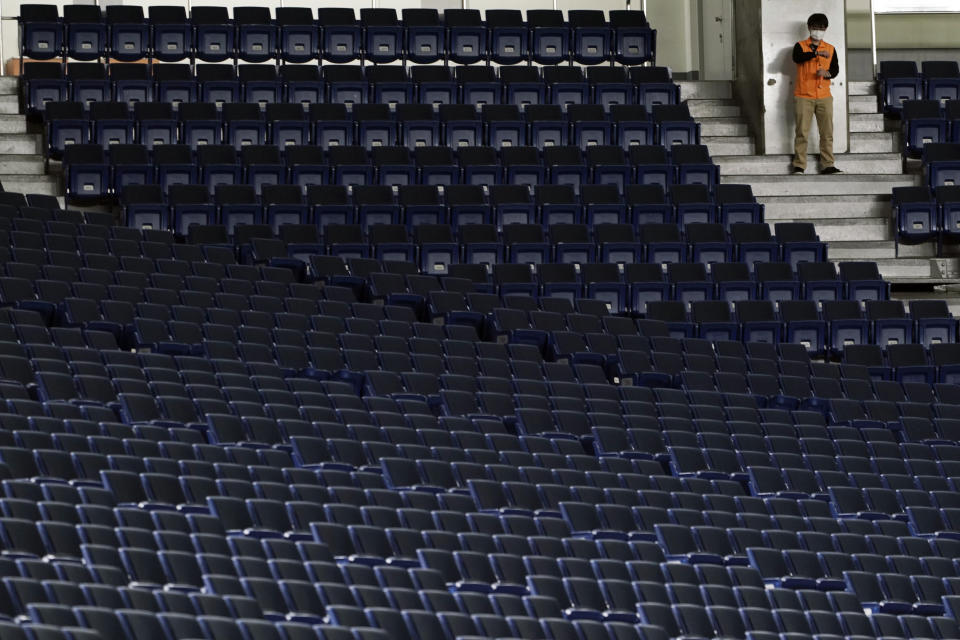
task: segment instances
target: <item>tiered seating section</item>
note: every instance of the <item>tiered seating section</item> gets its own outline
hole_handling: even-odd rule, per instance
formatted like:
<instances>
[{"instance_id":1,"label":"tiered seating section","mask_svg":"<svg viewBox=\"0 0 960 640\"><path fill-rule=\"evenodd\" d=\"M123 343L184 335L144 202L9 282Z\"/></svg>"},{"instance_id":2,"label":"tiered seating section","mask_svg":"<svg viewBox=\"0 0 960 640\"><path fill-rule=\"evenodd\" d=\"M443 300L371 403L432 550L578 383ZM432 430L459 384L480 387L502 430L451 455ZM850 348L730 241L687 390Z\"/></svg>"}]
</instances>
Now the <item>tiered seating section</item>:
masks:
<instances>
[{"instance_id":1,"label":"tiered seating section","mask_svg":"<svg viewBox=\"0 0 960 640\"><path fill-rule=\"evenodd\" d=\"M638 66L653 59L653 34L642 12L578 10L572 12L489 10L484 17L477 10L449 10L441 19L436 10L403 10L401 22L393 9L364 9L358 21L351 9L280 9L273 17L268 9L246 8L192 7L189 19L181 7L152 7L146 21L140 7L111 7L103 17L97 7L70 7L61 18L53 5L24 5L21 14L21 54L28 59L23 68L24 106L46 122L49 156L64 160L69 196L74 200L121 199L125 185L193 183L200 179L213 189L223 184L299 184L458 184L583 183L672 182L673 175L647 178L632 166L638 162L669 165L667 154L628 162L625 153L632 145L698 144L699 132L666 68ZM547 165L540 148L571 145L558 160L570 169L551 175L493 171L450 175L416 166L400 149L374 154L374 164L407 165L407 171L378 171L376 178L340 167L371 162L359 148L346 152L330 148L355 145L366 150L385 146L466 148L458 154L460 163L519 164ZM165 164L204 164L236 165L213 176L167 175ZM498 153L500 148L528 145L538 150L533 159ZM704 148L695 157L676 162L710 162ZM433 151L431 164L455 164ZM583 155L593 145L605 149Z\"/></svg>"},{"instance_id":2,"label":"tiered seating section","mask_svg":"<svg viewBox=\"0 0 960 640\"><path fill-rule=\"evenodd\" d=\"M943 242L956 243L958 228L956 211L958 199L957 179L960 174L960 122L960 69L956 61L924 61L919 72L915 61L887 61L881 63L878 78L882 111L889 116L901 118L906 158L921 158L926 185L919 187L894 188L892 196L893 212L896 223L897 250L900 243L914 244L937 241L937 255L942 255Z\"/></svg>"},{"instance_id":3,"label":"tiered seating section","mask_svg":"<svg viewBox=\"0 0 960 640\"><path fill-rule=\"evenodd\" d=\"M490 637L571 638L778 637L778 633L950 638L955 631L960 406L956 327L918 319L946 313L912 308L914 319L857 321L866 344L844 348L841 365L812 359L805 344L776 344L785 329L773 317L718 341L669 335L717 330L693 303L694 324L679 325L609 313L607 304L574 287L572 299L498 279L515 264L495 265L496 288L461 277L421 275L413 263L313 255L309 272L264 264L260 253L281 240L238 236L242 247L214 241L215 228L193 227L195 244L177 242L170 231L107 226L102 215L62 211L47 199L6 194L3 224L13 244L0 285L3 320L0 452L4 474L0 538L5 550L0 612L21 622L0 622L4 636L60 628L65 637L134 638L149 631L165 638L327 638L344 632L363 639ZM886 330L907 331L882 351ZM919 340L930 331L932 364ZM274 264L292 264L283 250ZM835 318L831 332L851 325ZM323 284L300 282L310 272ZM745 319L750 301L735 307Z\"/></svg>"},{"instance_id":4,"label":"tiered seating section","mask_svg":"<svg viewBox=\"0 0 960 640\"><path fill-rule=\"evenodd\" d=\"M0 194L0 399L0 638L19 640L345 640L509 638L572 640L958 638L960 608L960 356L956 323L942 302L892 302L874 263L831 264L811 225L767 225L748 186L722 184L668 78L654 105L637 78L657 68L593 67L567 85L567 71L525 66L491 75L485 63L643 63L652 34L638 12L611 12L608 24L591 12L494 12L404 10L401 24L392 11L282 10L193 8L191 12L153 7L146 22L136 7L65 6L64 12L26 5L21 19L24 56L58 61L25 65L25 103L45 110L50 153L64 156L70 198L122 196L124 227L107 214L63 210L49 197ZM427 69L374 66L397 60L424 65L442 60L469 65L430 84ZM155 62L148 66L70 62L106 57ZM183 61L267 63L254 66L177 66Z\"/></svg>"}]
</instances>

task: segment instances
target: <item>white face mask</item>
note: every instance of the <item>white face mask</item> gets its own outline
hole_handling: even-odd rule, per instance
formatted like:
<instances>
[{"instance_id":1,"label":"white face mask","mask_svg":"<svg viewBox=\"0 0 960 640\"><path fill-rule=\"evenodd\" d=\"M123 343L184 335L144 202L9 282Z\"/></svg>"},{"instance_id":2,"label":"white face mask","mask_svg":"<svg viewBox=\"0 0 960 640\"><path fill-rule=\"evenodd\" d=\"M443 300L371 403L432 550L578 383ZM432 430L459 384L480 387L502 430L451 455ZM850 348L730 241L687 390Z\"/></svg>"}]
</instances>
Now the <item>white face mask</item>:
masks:
<instances>
[{"instance_id":1,"label":"white face mask","mask_svg":"<svg viewBox=\"0 0 960 640\"><path fill-rule=\"evenodd\" d=\"M818 42L822 40L825 32L824 30L810 30L810 36L813 40Z\"/></svg>"}]
</instances>

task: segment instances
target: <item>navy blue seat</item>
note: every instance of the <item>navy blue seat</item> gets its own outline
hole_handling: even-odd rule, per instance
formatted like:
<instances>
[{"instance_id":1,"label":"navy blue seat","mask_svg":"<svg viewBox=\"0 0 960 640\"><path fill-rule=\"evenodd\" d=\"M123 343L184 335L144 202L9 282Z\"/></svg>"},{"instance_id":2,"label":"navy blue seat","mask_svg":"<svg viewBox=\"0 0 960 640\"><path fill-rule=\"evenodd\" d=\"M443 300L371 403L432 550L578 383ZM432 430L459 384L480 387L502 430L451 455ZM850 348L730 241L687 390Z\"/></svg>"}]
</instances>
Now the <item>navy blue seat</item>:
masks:
<instances>
[{"instance_id":1,"label":"navy blue seat","mask_svg":"<svg viewBox=\"0 0 960 640\"><path fill-rule=\"evenodd\" d=\"M934 188L934 194L937 204L939 225L941 232L940 241L955 241L960 233L960 207L957 203L960 198L960 189L956 186L942 186Z\"/></svg>"},{"instance_id":2,"label":"navy blue seat","mask_svg":"<svg viewBox=\"0 0 960 640\"><path fill-rule=\"evenodd\" d=\"M440 124L434 116L433 107L427 104L397 104L396 115L399 126L399 137L401 142L411 149L426 146L435 146L440 144L441 140ZM460 140L465 144L473 144L479 137L478 126L471 133L467 124L465 137ZM452 135L457 136L458 132L454 130ZM479 125L479 120L475 124Z\"/></svg>"},{"instance_id":3,"label":"navy blue seat","mask_svg":"<svg viewBox=\"0 0 960 640\"><path fill-rule=\"evenodd\" d=\"M172 225L175 232L186 236L191 225L205 225L217 223L215 206L211 201L209 189L205 186L192 184L176 184L169 187L167 191L169 203L171 207Z\"/></svg>"},{"instance_id":4,"label":"navy blue seat","mask_svg":"<svg viewBox=\"0 0 960 640\"><path fill-rule=\"evenodd\" d=\"M98 63L86 62L71 62L66 65L66 79L69 84L71 100L83 103L88 109L91 102L98 102L109 101L112 95L111 87L104 66Z\"/></svg>"},{"instance_id":5,"label":"navy blue seat","mask_svg":"<svg viewBox=\"0 0 960 640\"><path fill-rule=\"evenodd\" d=\"M731 225L739 223L763 223L764 211L764 204L758 203L750 185L724 183L715 186L715 198L720 208L720 222L729 229Z\"/></svg>"},{"instance_id":6,"label":"navy blue seat","mask_svg":"<svg viewBox=\"0 0 960 640\"><path fill-rule=\"evenodd\" d=\"M278 32L278 26L273 21L268 7L236 7L233 13L236 30L236 52L238 58L247 62L263 62L276 58L277 54Z\"/></svg>"},{"instance_id":7,"label":"navy blue seat","mask_svg":"<svg viewBox=\"0 0 960 640\"><path fill-rule=\"evenodd\" d=\"M276 7L275 12L278 31L277 40L281 60L286 62L301 63L316 59L319 54L319 30L313 18L312 9L304 7Z\"/></svg>"},{"instance_id":8,"label":"navy blue seat","mask_svg":"<svg viewBox=\"0 0 960 640\"><path fill-rule=\"evenodd\" d=\"M881 346L889 344L903 344L913 342L913 329L911 321L907 318L902 301L890 300L867 300L865 304L866 316L873 324L873 340Z\"/></svg>"},{"instance_id":9,"label":"navy blue seat","mask_svg":"<svg viewBox=\"0 0 960 640\"><path fill-rule=\"evenodd\" d=\"M570 185L537 185L534 190L535 201L539 210L538 218L543 226L548 227L557 224L579 224L583 219L581 203L577 200L574 188ZM592 255L592 244L585 236L581 241L574 243L583 245L590 244L590 255ZM570 246L568 251L587 251L585 247ZM554 245L559 241L554 238Z\"/></svg>"},{"instance_id":10,"label":"navy blue seat","mask_svg":"<svg viewBox=\"0 0 960 640\"><path fill-rule=\"evenodd\" d=\"M876 263L867 261L860 262L846 262L840 263L839 268L840 279L844 281L847 288L847 299L862 301L869 300L885 300L889 298L889 284L883 281Z\"/></svg>"},{"instance_id":11,"label":"navy blue seat","mask_svg":"<svg viewBox=\"0 0 960 640\"><path fill-rule=\"evenodd\" d=\"M64 7L63 15L64 39L65 48L67 57L79 60L96 60L104 54L107 44L107 30L99 7L79 5L69 5Z\"/></svg>"},{"instance_id":12,"label":"navy blue seat","mask_svg":"<svg viewBox=\"0 0 960 640\"><path fill-rule=\"evenodd\" d=\"M779 262L759 262L754 265L754 274L759 286L759 294L761 298L778 302L784 300L796 300L801 298L799 281L795 277L793 270L789 263Z\"/></svg>"},{"instance_id":13,"label":"navy blue seat","mask_svg":"<svg viewBox=\"0 0 960 640\"><path fill-rule=\"evenodd\" d=\"M403 8L401 14L403 23L405 28L403 50L408 60L418 64L429 64L442 58L446 53L446 33L442 24L437 10L426 8Z\"/></svg>"},{"instance_id":14,"label":"navy blue seat","mask_svg":"<svg viewBox=\"0 0 960 640\"><path fill-rule=\"evenodd\" d=\"M789 263L795 271L799 264L806 262L817 263L823 263L827 258L827 248L825 243L821 242L813 224L800 222L801 223L776 223L774 227L776 238L781 247L781 256L783 261Z\"/></svg>"},{"instance_id":15,"label":"navy blue seat","mask_svg":"<svg viewBox=\"0 0 960 640\"><path fill-rule=\"evenodd\" d=\"M489 36L489 47L491 61L501 64L514 64L527 60L529 55L529 35L528 28L519 9L487 9L485 13L485 21Z\"/></svg>"},{"instance_id":16,"label":"navy blue seat","mask_svg":"<svg viewBox=\"0 0 960 640\"><path fill-rule=\"evenodd\" d=\"M154 95L154 83L149 74L149 69L147 65L115 65L110 68L110 80L112 84L114 100L131 105L141 102L152 102Z\"/></svg>"},{"instance_id":17,"label":"navy blue seat","mask_svg":"<svg viewBox=\"0 0 960 640\"><path fill-rule=\"evenodd\" d=\"M264 109L266 105L282 101L282 87L276 69L270 65L250 64L245 64L238 67L238 77L240 84L243 101L249 103L253 103Z\"/></svg>"},{"instance_id":18,"label":"navy blue seat","mask_svg":"<svg viewBox=\"0 0 960 640\"><path fill-rule=\"evenodd\" d=\"M158 101L171 103L175 106L185 103L197 102L199 85L188 64L166 64L157 66L154 70L154 77L156 81L156 88L155 95ZM163 9L164 7L152 7L151 9Z\"/></svg>"},{"instance_id":19,"label":"navy blue seat","mask_svg":"<svg viewBox=\"0 0 960 640\"><path fill-rule=\"evenodd\" d=\"M124 214L125 224L134 228L148 228L165 229L169 227L169 209L162 189L157 185L128 185L119 191L124 208Z\"/></svg>"},{"instance_id":20,"label":"navy blue seat","mask_svg":"<svg viewBox=\"0 0 960 640\"><path fill-rule=\"evenodd\" d=\"M863 315L863 311L859 303L855 301L823 301L823 319L828 322L830 334L828 345L836 353L842 353L844 345L855 344L853 345L865 344L869 343L869 324Z\"/></svg>"},{"instance_id":21,"label":"navy blue seat","mask_svg":"<svg viewBox=\"0 0 960 640\"><path fill-rule=\"evenodd\" d=\"M403 28L398 21L396 11L392 9L382 8L361 8L360 15L360 25L363 30L363 49L366 59L375 63L386 63L394 61L400 58L403 52Z\"/></svg>"},{"instance_id":22,"label":"navy blue seat","mask_svg":"<svg viewBox=\"0 0 960 640\"><path fill-rule=\"evenodd\" d=\"M671 149L671 163L677 167L677 183L686 185L693 184L703 184L712 190L719 182L719 169L713 162L705 145L693 144L675 144Z\"/></svg>"},{"instance_id":23,"label":"navy blue seat","mask_svg":"<svg viewBox=\"0 0 960 640\"><path fill-rule=\"evenodd\" d=\"M89 143L90 124L85 115L83 105L78 102L50 102L46 104L44 115L45 133L48 154L55 156L59 156L67 145L84 144Z\"/></svg>"},{"instance_id":24,"label":"navy blue seat","mask_svg":"<svg viewBox=\"0 0 960 640\"><path fill-rule=\"evenodd\" d=\"M931 143L923 145L922 158L923 166L928 185L932 188L948 185L950 186L960 184L960 145L953 143Z\"/></svg>"},{"instance_id":25,"label":"navy blue seat","mask_svg":"<svg viewBox=\"0 0 960 640\"><path fill-rule=\"evenodd\" d=\"M906 100L916 100L923 97L922 80L915 62L902 60L881 61L878 73L878 79L883 109L885 113L900 115L902 108L902 103Z\"/></svg>"},{"instance_id":26,"label":"navy blue seat","mask_svg":"<svg viewBox=\"0 0 960 640\"><path fill-rule=\"evenodd\" d=\"M27 108L32 111L37 112L43 111L47 103L66 101L70 99L69 86L62 67L58 64L31 62L25 62L23 70L23 81Z\"/></svg>"},{"instance_id":27,"label":"navy blue seat","mask_svg":"<svg viewBox=\"0 0 960 640\"><path fill-rule=\"evenodd\" d=\"M826 346L827 324L821 318L815 301L810 300L801 301L780 301L779 308L780 319L784 323L786 331L785 337L787 342L805 345L812 354L821 354Z\"/></svg>"},{"instance_id":28,"label":"navy blue seat","mask_svg":"<svg viewBox=\"0 0 960 640\"><path fill-rule=\"evenodd\" d=\"M644 67L631 67L630 76L633 83L637 85L635 103L645 106L650 112L655 105L675 105L679 103L679 88L672 80L669 69L665 67Z\"/></svg>"},{"instance_id":29,"label":"navy blue seat","mask_svg":"<svg viewBox=\"0 0 960 640\"><path fill-rule=\"evenodd\" d=\"M712 280L716 286L716 298L732 302L755 299L757 294L757 286L751 275L748 266L741 262L715 262L710 266ZM711 246L715 246L719 250L723 250L723 245L718 244L714 245L714 239L706 244L708 251ZM692 250L697 251L695 244Z\"/></svg>"},{"instance_id":30,"label":"navy blue seat","mask_svg":"<svg viewBox=\"0 0 960 640\"><path fill-rule=\"evenodd\" d=\"M692 223L704 224L718 222L717 207L712 198L708 185L704 184L675 184L670 187L669 198L675 207L675 218L678 223L685 226Z\"/></svg>"},{"instance_id":31,"label":"navy blue seat","mask_svg":"<svg viewBox=\"0 0 960 640\"><path fill-rule=\"evenodd\" d=\"M372 103L386 103L392 105L405 104L414 101L414 87L403 67L384 65L367 67L365 73L370 89L368 101Z\"/></svg>"},{"instance_id":32,"label":"navy blue seat","mask_svg":"<svg viewBox=\"0 0 960 640\"><path fill-rule=\"evenodd\" d=\"M934 100L939 102L960 99L960 69L954 61L938 61L921 61L921 71L924 81L924 97L929 100Z\"/></svg>"},{"instance_id":33,"label":"navy blue seat","mask_svg":"<svg viewBox=\"0 0 960 640\"><path fill-rule=\"evenodd\" d=\"M929 187L903 187L893 188L892 201L897 227L897 248L901 242L909 244L925 242L937 237L939 233L939 220L936 203Z\"/></svg>"},{"instance_id":34,"label":"navy blue seat","mask_svg":"<svg viewBox=\"0 0 960 640\"><path fill-rule=\"evenodd\" d=\"M206 62L220 62L234 57L235 51L235 23L230 18L225 7L200 6L191 8L190 15L193 31L193 48L195 56L199 59Z\"/></svg>"},{"instance_id":35,"label":"navy blue seat","mask_svg":"<svg viewBox=\"0 0 960 640\"><path fill-rule=\"evenodd\" d=\"M367 94L368 84L364 77L362 67L354 65L329 65L321 68L323 80L326 84L327 93L325 103L361 104L367 101Z\"/></svg>"},{"instance_id":36,"label":"navy blue seat","mask_svg":"<svg viewBox=\"0 0 960 640\"><path fill-rule=\"evenodd\" d=\"M204 102L216 103L218 107L226 103L237 103L243 101L239 80L235 68L228 64L201 64L195 68L196 78L199 88L199 99Z\"/></svg>"},{"instance_id":37,"label":"navy blue seat","mask_svg":"<svg viewBox=\"0 0 960 640\"><path fill-rule=\"evenodd\" d=\"M946 307L939 301L932 300L926 301L919 300L909 302L910 317L916 323L916 341L927 347L936 343L950 343L956 341L956 321Z\"/></svg>"},{"instance_id":38,"label":"navy blue seat","mask_svg":"<svg viewBox=\"0 0 960 640\"><path fill-rule=\"evenodd\" d=\"M946 121L942 112L940 102L936 100L908 100L903 103L902 118L904 137L907 154L914 157L920 156L924 145L928 143L937 143L949 141Z\"/></svg>"},{"instance_id":39,"label":"navy blue seat","mask_svg":"<svg viewBox=\"0 0 960 640\"><path fill-rule=\"evenodd\" d=\"M374 169L370 161L366 150L360 146L341 146L337 145L330 148L327 154L327 158L331 171L331 182L345 186L352 185L368 185L374 183Z\"/></svg>"},{"instance_id":40,"label":"navy blue seat","mask_svg":"<svg viewBox=\"0 0 960 640\"><path fill-rule=\"evenodd\" d=\"M629 149L630 163L636 167L635 183L644 185L651 184L660 184L665 190L676 181L676 170L670 163L667 149L660 145L631 145Z\"/></svg>"},{"instance_id":41,"label":"navy blue seat","mask_svg":"<svg viewBox=\"0 0 960 640\"><path fill-rule=\"evenodd\" d=\"M612 35L611 28L607 23L602 11L592 10L569 10L568 15L569 26L571 31L571 47L573 60L581 64L597 64L608 60L610 56Z\"/></svg>"},{"instance_id":42,"label":"navy blue seat","mask_svg":"<svg viewBox=\"0 0 960 640\"><path fill-rule=\"evenodd\" d=\"M63 27L56 6L37 4L25 4L20 6L18 21L20 32L20 56L40 60L48 60L61 56L63 49Z\"/></svg>"},{"instance_id":43,"label":"navy blue seat","mask_svg":"<svg viewBox=\"0 0 960 640\"><path fill-rule=\"evenodd\" d=\"M530 57L532 61L541 64L557 64L570 58L570 33L561 11L549 9L527 9L526 14L526 22L530 30Z\"/></svg>"},{"instance_id":44,"label":"navy blue seat","mask_svg":"<svg viewBox=\"0 0 960 640\"><path fill-rule=\"evenodd\" d=\"M148 13L152 32L151 50L158 59L165 62L176 62L190 57L193 49L193 29L192 24L188 23L185 8L177 6L151 6Z\"/></svg>"},{"instance_id":45,"label":"navy blue seat","mask_svg":"<svg viewBox=\"0 0 960 640\"><path fill-rule=\"evenodd\" d=\"M613 141L627 149L634 145L648 145L654 143L654 123L650 121L645 107L641 105L617 104L609 105L611 123L614 127L612 142ZM601 84L596 84L596 90L598 94L601 90Z\"/></svg>"},{"instance_id":46,"label":"navy blue seat","mask_svg":"<svg viewBox=\"0 0 960 640\"><path fill-rule=\"evenodd\" d=\"M614 61L628 66L655 60L656 30L651 28L643 11L631 10L613 10L608 13L612 33L612 42Z\"/></svg>"},{"instance_id":47,"label":"navy blue seat","mask_svg":"<svg viewBox=\"0 0 960 640\"><path fill-rule=\"evenodd\" d=\"M646 247L645 261L655 263L668 263L685 262L687 258L687 245L682 239L678 225L670 223L647 223L637 227L640 240Z\"/></svg>"},{"instance_id":48,"label":"navy blue seat","mask_svg":"<svg viewBox=\"0 0 960 640\"><path fill-rule=\"evenodd\" d=\"M280 79L285 101L291 103L300 102L307 110L323 102L326 97L326 91L324 83L321 77L319 68L306 65L282 65L280 71ZM344 106L342 105L329 105L333 106Z\"/></svg>"},{"instance_id":49,"label":"navy blue seat","mask_svg":"<svg viewBox=\"0 0 960 640\"><path fill-rule=\"evenodd\" d=\"M324 7L317 10L317 23L321 33L321 58L330 62L337 63L351 62L360 58L362 53L362 32L361 27L357 22L353 9L347 8L340 8Z\"/></svg>"},{"instance_id":50,"label":"navy blue seat","mask_svg":"<svg viewBox=\"0 0 960 640\"><path fill-rule=\"evenodd\" d=\"M77 144L66 147L64 151L64 162L66 169L66 182L67 194L71 197L81 199L96 199L107 195L111 186L109 166L102 146L98 144Z\"/></svg>"}]
</instances>

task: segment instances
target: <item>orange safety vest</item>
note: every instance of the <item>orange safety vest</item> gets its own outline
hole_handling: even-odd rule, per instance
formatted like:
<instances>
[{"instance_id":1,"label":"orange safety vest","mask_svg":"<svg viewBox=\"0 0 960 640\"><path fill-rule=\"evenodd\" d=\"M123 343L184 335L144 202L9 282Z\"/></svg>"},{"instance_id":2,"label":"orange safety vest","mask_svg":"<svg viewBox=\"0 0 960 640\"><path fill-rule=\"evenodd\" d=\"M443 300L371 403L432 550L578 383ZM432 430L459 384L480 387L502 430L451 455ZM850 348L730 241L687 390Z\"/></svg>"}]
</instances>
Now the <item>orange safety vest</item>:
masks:
<instances>
[{"instance_id":1,"label":"orange safety vest","mask_svg":"<svg viewBox=\"0 0 960 640\"><path fill-rule=\"evenodd\" d=\"M825 41L821 41L817 50L827 52L827 57L816 56L812 59L797 65L797 72L794 96L803 98L818 99L831 97L830 87L831 79L818 77L816 74L819 69L829 71L830 63L835 53L834 47ZM813 52L811 45L813 41L809 38L799 42L801 49L808 53Z\"/></svg>"}]
</instances>

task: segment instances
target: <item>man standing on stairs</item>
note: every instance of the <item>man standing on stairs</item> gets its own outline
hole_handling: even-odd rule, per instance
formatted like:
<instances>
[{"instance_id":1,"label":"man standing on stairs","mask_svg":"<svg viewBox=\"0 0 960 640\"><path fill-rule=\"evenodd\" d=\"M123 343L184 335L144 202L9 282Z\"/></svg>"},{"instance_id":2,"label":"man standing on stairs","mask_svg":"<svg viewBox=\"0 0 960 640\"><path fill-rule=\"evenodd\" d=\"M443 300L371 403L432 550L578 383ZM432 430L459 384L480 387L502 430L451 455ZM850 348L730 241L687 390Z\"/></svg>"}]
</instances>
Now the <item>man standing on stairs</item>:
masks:
<instances>
[{"instance_id":1,"label":"man standing on stairs","mask_svg":"<svg viewBox=\"0 0 960 640\"><path fill-rule=\"evenodd\" d=\"M828 20L825 14L814 13L808 19L809 38L795 43L792 56L797 66L797 73L794 92L796 117L795 140L795 151L791 169L794 174L801 174L806 170L808 136L813 117L816 117L820 141L820 174L833 174L841 172L834 166L833 141L833 100L830 90L830 80L839 74L839 65L835 47L822 39L828 26Z\"/></svg>"}]
</instances>

